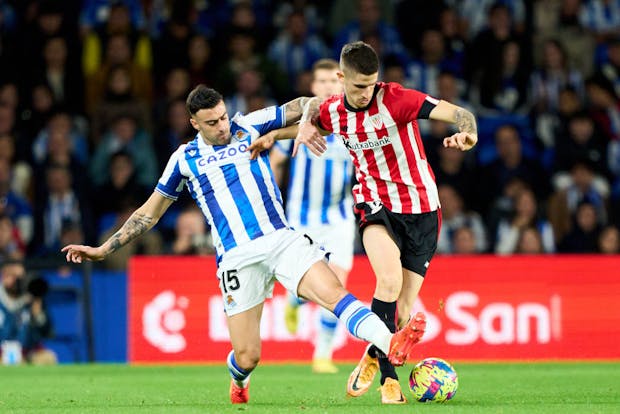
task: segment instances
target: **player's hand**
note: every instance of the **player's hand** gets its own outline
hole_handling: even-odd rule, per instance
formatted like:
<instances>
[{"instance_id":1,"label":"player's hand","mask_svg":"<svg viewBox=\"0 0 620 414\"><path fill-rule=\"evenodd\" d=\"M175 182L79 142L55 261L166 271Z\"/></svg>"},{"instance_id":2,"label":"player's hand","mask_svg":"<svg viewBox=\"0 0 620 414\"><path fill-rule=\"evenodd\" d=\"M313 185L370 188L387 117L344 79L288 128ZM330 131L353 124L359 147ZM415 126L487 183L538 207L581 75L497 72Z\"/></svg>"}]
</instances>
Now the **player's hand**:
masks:
<instances>
[{"instance_id":1,"label":"player's hand","mask_svg":"<svg viewBox=\"0 0 620 414\"><path fill-rule=\"evenodd\" d=\"M75 245L71 244L63 247L61 251L66 253L66 258L67 262L80 263L84 260L95 261L100 261L104 259L105 255L101 247L94 248L94 247L82 245Z\"/></svg>"},{"instance_id":2,"label":"player's hand","mask_svg":"<svg viewBox=\"0 0 620 414\"><path fill-rule=\"evenodd\" d=\"M465 132L458 132L449 137L445 138L443 142L444 147L451 148L457 148L463 151L469 150L475 146L478 140L478 138L476 134L469 133Z\"/></svg>"},{"instance_id":3,"label":"player's hand","mask_svg":"<svg viewBox=\"0 0 620 414\"><path fill-rule=\"evenodd\" d=\"M298 125L300 126L296 137L292 154L293 158L296 155L300 144L304 144L314 155L320 156L327 150L327 142L324 136L321 135L316 127L310 122L305 122Z\"/></svg>"},{"instance_id":4,"label":"player's hand","mask_svg":"<svg viewBox=\"0 0 620 414\"><path fill-rule=\"evenodd\" d=\"M253 142L251 144L247 149L251 151L250 155L250 159L256 159L262 151L268 150L274 145L275 141L273 134L269 133L262 136L257 139Z\"/></svg>"}]
</instances>

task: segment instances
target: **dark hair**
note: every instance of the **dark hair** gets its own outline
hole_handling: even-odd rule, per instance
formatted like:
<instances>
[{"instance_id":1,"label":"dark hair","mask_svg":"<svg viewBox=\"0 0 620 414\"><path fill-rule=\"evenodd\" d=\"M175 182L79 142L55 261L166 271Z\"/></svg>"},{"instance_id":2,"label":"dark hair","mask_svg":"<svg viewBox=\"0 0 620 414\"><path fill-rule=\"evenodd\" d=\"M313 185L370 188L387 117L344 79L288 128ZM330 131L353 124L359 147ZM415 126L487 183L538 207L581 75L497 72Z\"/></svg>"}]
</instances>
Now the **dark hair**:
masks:
<instances>
[{"instance_id":1,"label":"dark hair","mask_svg":"<svg viewBox=\"0 0 620 414\"><path fill-rule=\"evenodd\" d=\"M200 109L210 109L215 107L223 98L221 94L215 90L203 84L200 84L193 89L189 94L186 101L186 107L190 115L195 115Z\"/></svg>"},{"instance_id":2,"label":"dark hair","mask_svg":"<svg viewBox=\"0 0 620 414\"><path fill-rule=\"evenodd\" d=\"M374 49L369 45L361 41L356 41L358 42L349 43L343 46L340 57L340 63L344 71L345 68L364 75L371 75L377 73L379 68L379 59Z\"/></svg>"}]
</instances>

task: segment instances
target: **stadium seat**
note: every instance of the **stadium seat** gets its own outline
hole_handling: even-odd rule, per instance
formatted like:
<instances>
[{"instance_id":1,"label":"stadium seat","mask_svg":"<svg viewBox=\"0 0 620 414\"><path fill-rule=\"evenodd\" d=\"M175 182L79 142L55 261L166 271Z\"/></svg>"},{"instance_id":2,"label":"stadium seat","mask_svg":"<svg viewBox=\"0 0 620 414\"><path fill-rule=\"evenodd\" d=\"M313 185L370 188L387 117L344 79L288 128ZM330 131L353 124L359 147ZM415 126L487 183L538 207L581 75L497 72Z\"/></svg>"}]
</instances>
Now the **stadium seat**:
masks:
<instances>
[{"instance_id":1,"label":"stadium seat","mask_svg":"<svg viewBox=\"0 0 620 414\"><path fill-rule=\"evenodd\" d=\"M47 272L42 275L49 284L49 291L45 299L48 313L53 325L53 337L44 341L46 346L56 352L59 362L64 363L83 362L87 361L87 343L84 310L84 297L83 282L81 274L73 271L69 276L61 276L55 272Z\"/></svg>"}]
</instances>

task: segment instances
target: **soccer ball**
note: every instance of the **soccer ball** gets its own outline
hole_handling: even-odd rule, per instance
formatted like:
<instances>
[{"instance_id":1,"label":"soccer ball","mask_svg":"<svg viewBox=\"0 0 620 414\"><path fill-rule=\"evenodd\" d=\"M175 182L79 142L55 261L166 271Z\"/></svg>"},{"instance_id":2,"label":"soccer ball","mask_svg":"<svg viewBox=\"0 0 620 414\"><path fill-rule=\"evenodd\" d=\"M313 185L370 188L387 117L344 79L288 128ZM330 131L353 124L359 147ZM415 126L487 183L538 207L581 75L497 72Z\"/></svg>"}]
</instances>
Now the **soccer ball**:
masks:
<instances>
[{"instance_id":1,"label":"soccer ball","mask_svg":"<svg viewBox=\"0 0 620 414\"><path fill-rule=\"evenodd\" d=\"M447 362L438 358L426 358L418 363L412 370L410 374L409 381L410 390L416 399L420 402L444 402L454 397L458 387L458 379L455 369Z\"/></svg>"}]
</instances>

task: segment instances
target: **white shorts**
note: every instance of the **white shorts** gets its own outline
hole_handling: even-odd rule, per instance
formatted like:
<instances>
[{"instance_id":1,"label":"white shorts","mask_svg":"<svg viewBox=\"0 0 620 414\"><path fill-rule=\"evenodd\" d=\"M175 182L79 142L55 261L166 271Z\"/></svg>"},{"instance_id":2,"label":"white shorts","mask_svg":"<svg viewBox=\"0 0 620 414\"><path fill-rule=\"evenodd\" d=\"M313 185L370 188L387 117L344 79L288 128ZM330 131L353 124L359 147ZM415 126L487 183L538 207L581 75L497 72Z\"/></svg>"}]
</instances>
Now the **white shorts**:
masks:
<instances>
[{"instance_id":1,"label":"white shorts","mask_svg":"<svg viewBox=\"0 0 620 414\"><path fill-rule=\"evenodd\" d=\"M347 271L351 270L353 263L354 244L356 232L356 224L354 219L353 219L334 224L324 225L313 227L298 227L298 230L309 235L315 241L321 245L329 253L329 262L338 266Z\"/></svg>"},{"instance_id":2,"label":"white shorts","mask_svg":"<svg viewBox=\"0 0 620 414\"><path fill-rule=\"evenodd\" d=\"M325 259L326 253L317 242L313 242L302 232L289 229L281 229L264 236L260 237L224 253L218 268L218 277L226 314L230 316L241 313L261 303L272 296L274 285L276 279L290 292L297 297L297 289L300 281L309 268L315 263Z\"/></svg>"}]
</instances>

